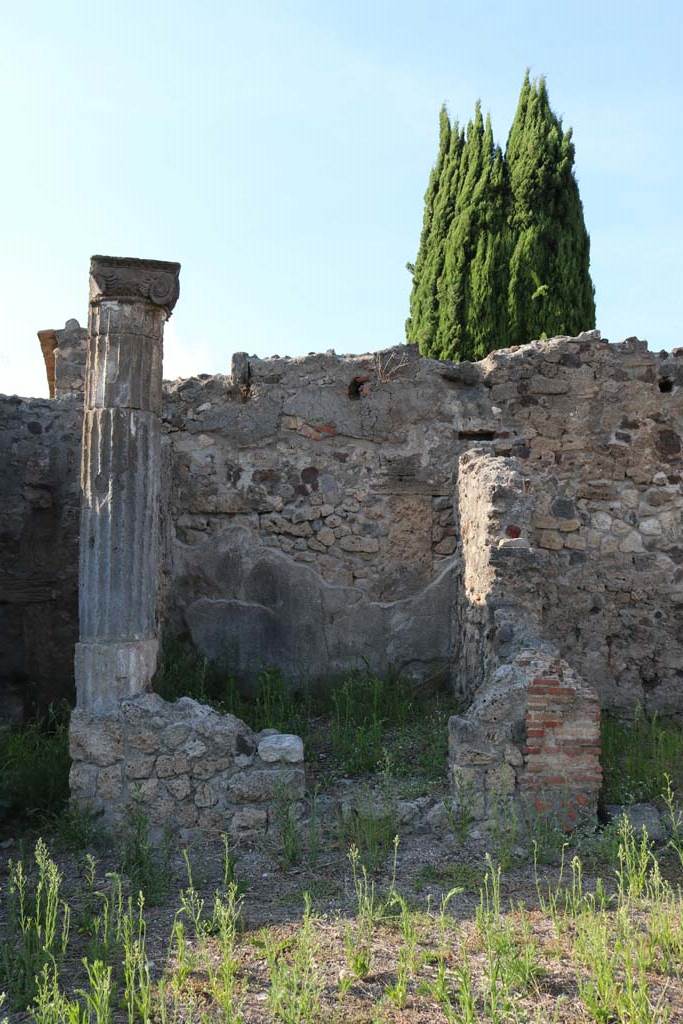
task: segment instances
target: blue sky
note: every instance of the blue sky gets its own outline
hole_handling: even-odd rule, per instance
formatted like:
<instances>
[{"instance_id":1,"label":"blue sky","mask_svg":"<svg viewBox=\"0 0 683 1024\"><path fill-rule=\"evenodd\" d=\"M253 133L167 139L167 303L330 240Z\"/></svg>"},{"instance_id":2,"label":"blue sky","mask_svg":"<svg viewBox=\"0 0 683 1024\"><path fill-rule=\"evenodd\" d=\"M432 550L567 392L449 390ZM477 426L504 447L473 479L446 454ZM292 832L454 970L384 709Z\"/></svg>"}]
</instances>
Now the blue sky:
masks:
<instances>
[{"instance_id":1,"label":"blue sky","mask_svg":"<svg viewBox=\"0 0 683 1024\"><path fill-rule=\"evenodd\" d=\"M3 59L0 63L4 150L0 166L4 242L0 252L0 392L44 395L44 373L35 332L74 317L86 322L88 259L94 253L181 260L181 298L167 330L165 376L228 371L232 351L293 355L333 348L340 352L365 352L402 341L411 281L404 264L415 257L427 176L435 155L439 104L445 101L452 116L466 121L478 97L491 113L496 138L504 144L525 68L547 75L552 105L574 129L577 171L591 240L599 326L612 341L636 333L657 350L683 344L681 73L683 16L678 2L488 0L486 5L442 0L281 0L175 0L1 3Z\"/></svg>"}]
</instances>

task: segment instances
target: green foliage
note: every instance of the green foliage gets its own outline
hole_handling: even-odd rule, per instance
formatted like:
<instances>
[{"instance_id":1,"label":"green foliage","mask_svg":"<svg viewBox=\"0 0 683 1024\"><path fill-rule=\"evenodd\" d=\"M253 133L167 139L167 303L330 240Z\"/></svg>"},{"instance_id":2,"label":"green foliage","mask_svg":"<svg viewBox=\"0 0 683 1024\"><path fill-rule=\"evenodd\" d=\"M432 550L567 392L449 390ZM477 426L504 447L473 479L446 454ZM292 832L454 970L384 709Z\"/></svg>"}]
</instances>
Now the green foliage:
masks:
<instances>
[{"instance_id":1,"label":"green foliage","mask_svg":"<svg viewBox=\"0 0 683 1024\"><path fill-rule=\"evenodd\" d=\"M475 795L471 781L464 776L461 769L454 769L452 776L455 797L442 801L447 821L452 832L458 842L462 844L467 840L471 827L475 820L474 809L474 803Z\"/></svg>"},{"instance_id":2,"label":"green foliage","mask_svg":"<svg viewBox=\"0 0 683 1024\"><path fill-rule=\"evenodd\" d=\"M358 775L379 770L387 777L409 779L413 782L440 780L444 775L447 753L447 718L454 710L453 702L439 694L435 696L417 695L413 686L398 677L380 678L368 673L352 672L330 689L328 700L331 705L329 734L327 735L333 756L346 775Z\"/></svg>"},{"instance_id":3,"label":"green foliage","mask_svg":"<svg viewBox=\"0 0 683 1024\"><path fill-rule=\"evenodd\" d=\"M271 945L267 951L270 985L268 1004L276 1020L284 1024L312 1024L319 1019L323 984L316 962L318 944L315 934L310 899L306 893L302 924L287 952L281 946Z\"/></svg>"},{"instance_id":4,"label":"green foliage","mask_svg":"<svg viewBox=\"0 0 683 1024\"><path fill-rule=\"evenodd\" d=\"M666 808L666 818L670 837L668 846L678 857L683 869L683 810L676 801L669 774L665 772L665 784L661 796Z\"/></svg>"},{"instance_id":5,"label":"green foliage","mask_svg":"<svg viewBox=\"0 0 683 1024\"><path fill-rule=\"evenodd\" d=\"M490 119L484 119L479 104L466 130L451 122L444 107L441 111L438 155L426 191L422 231L415 265L409 265L413 280L406 336L424 355L456 361L481 358L492 350L559 333L576 333L594 327L595 311L589 268L589 242L573 168L574 150L571 136L550 108L544 78L533 84L526 74L505 154L494 143Z\"/></svg>"},{"instance_id":6,"label":"green foliage","mask_svg":"<svg viewBox=\"0 0 683 1024\"><path fill-rule=\"evenodd\" d=\"M454 887L463 892L478 892L482 883L482 869L467 863L450 862L442 865L429 864L420 869L416 876L415 887L418 892L428 885L435 885L442 889Z\"/></svg>"},{"instance_id":7,"label":"green foliage","mask_svg":"<svg viewBox=\"0 0 683 1024\"><path fill-rule=\"evenodd\" d=\"M398 832L398 823L394 807L388 803L382 804L368 793L356 799L353 805L346 808L339 824L340 840L344 846L356 847L363 861L371 871L378 869L386 859Z\"/></svg>"},{"instance_id":8,"label":"green foliage","mask_svg":"<svg viewBox=\"0 0 683 1024\"><path fill-rule=\"evenodd\" d=\"M344 764L346 772L352 775L375 770L381 758L386 709L383 680L352 672L331 695L332 707L330 738L334 753Z\"/></svg>"},{"instance_id":9,"label":"green foliage","mask_svg":"<svg viewBox=\"0 0 683 1024\"><path fill-rule=\"evenodd\" d=\"M644 896L657 862L651 849L651 843L644 826L638 836L625 814L620 820L619 827L618 867L615 872L618 886L618 897L622 902L636 901Z\"/></svg>"},{"instance_id":10,"label":"green foliage","mask_svg":"<svg viewBox=\"0 0 683 1024\"><path fill-rule=\"evenodd\" d=\"M81 932L88 936L88 952L90 959L116 965L121 961L123 944L124 922L126 914L121 877L116 873L107 873L107 888L96 890L95 883L96 863L94 858L87 858L85 871L86 897L79 925Z\"/></svg>"},{"instance_id":11,"label":"green foliage","mask_svg":"<svg viewBox=\"0 0 683 1024\"><path fill-rule=\"evenodd\" d=\"M522 807L523 823L526 834L531 845L535 851L535 857L538 862L547 864L559 862L567 844L567 835L557 813L551 810L540 814L530 803L523 802Z\"/></svg>"},{"instance_id":12,"label":"green foliage","mask_svg":"<svg viewBox=\"0 0 683 1024\"><path fill-rule=\"evenodd\" d=\"M302 844L299 826L296 815L296 810L290 795L285 787L279 786L275 793L275 816L280 838L282 861L285 868L289 868L300 862L302 854Z\"/></svg>"},{"instance_id":13,"label":"green foliage","mask_svg":"<svg viewBox=\"0 0 683 1024\"><path fill-rule=\"evenodd\" d=\"M45 843L40 838L36 844L34 854L34 871L28 876L22 862L10 862L7 889L4 899L6 916L4 937L0 947L0 991L6 992L14 1009L25 1009L35 996L38 976L44 971L56 971L65 954L68 945L70 925L70 909L61 897L62 875L50 857Z\"/></svg>"},{"instance_id":14,"label":"green foliage","mask_svg":"<svg viewBox=\"0 0 683 1024\"><path fill-rule=\"evenodd\" d=\"M112 967L104 964L100 961L91 962L84 958L83 962L88 980L88 990L78 990L85 1005L85 1013L88 1024L111 1024L112 1016L111 1006L112 996Z\"/></svg>"},{"instance_id":15,"label":"green foliage","mask_svg":"<svg viewBox=\"0 0 683 1024\"><path fill-rule=\"evenodd\" d=\"M520 829L520 823L517 810L514 803L502 796L493 803L490 833L490 845L502 870L507 871L515 862L517 858L516 852Z\"/></svg>"},{"instance_id":16,"label":"green foliage","mask_svg":"<svg viewBox=\"0 0 683 1024\"><path fill-rule=\"evenodd\" d=\"M577 920L574 948L575 958L587 969L578 974L577 981L579 996L590 1019L601 1024L609 1024L613 1021L627 1021L631 1024L665 1024L670 1018L669 1010L664 1005L664 991L656 1001L648 981L647 972L651 966L648 938L622 908L612 921L604 912L581 915Z\"/></svg>"},{"instance_id":17,"label":"green foliage","mask_svg":"<svg viewBox=\"0 0 683 1024\"><path fill-rule=\"evenodd\" d=\"M488 868L480 895L480 904L476 914L477 927L487 964L483 1000L488 1019L501 1022L507 1019L517 997L533 989L542 972L538 944L532 934L529 919L521 904L514 915L503 915L501 901L501 867L495 868L487 854Z\"/></svg>"},{"instance_id":18,"label":"green foliage","mask_svg":"<svg viewBox=\"0 0 683 1024\"><path fill-rule=\"evenodd\" d=\"M32 1019L38 1024L67 1024L85 1024L79 1004L66 999L60 991L58 973L54 966L45 964L35 980L35 997L30 1007ZM4 999L4 995L0 995L0 1006ZM6 1017L2 1024L7 1024Z\"/></svg>"},{"instance_id":19,"label":"green foliage","mask_svg":"<svg viewBox=\"0 0 683 1024\"><path fill-rule=\"evenodd\" d=\"M201 656L190 642L181 638L175 638L165 643L159 668L154 678L154 690L166 700L174 701L183 696L188 696L214 707L221 712L233 714L247 722L255 732L267 727L300 735L305 732L312 709L312 696L308 691L302 692L286 684L278 670L265 669L259 673L253 694L248 695L239 689L234 677L228 669Z\"/></svg>"},{"instance_id":20,"label":"green foliage","mask_svg":"<svg viewBox=\"0 0 683 1024\"><path fill-rule=\"evenodd\" d=\"M395 1006L400 1009L405 1007L410 984L417 972L419 965L419 959L417 954L418 932L415 916L406 900L395 888L390 897L390 905L398 914L399 926L403 942L398 955L397 972L395 982L387 987L386 995Z\"/></svg>"},{"instance_id":21,"label":"green foliage","mask_svg":"<svg viewBox=\"0 0 683 1024\"><path fill-rule=\"evenodd\" d=\"M223 881L223 886L226 893L232 886L236 887L238 894L242 892L242 887L238 879L237 872L237 864L231 846L229 837L227 833L221 833L222 855Z\"/></svg>"},{"instance_id":22,"label":"green foliage","mask_svg":"<svg viewBox=\"0 0 683 1024\"><path fill-rule=\"evenodd\" d=\"M70 760L68 745L68 708L51 708L44 719L14 728L0 729L0 813L39 815L47 811L58 813L68 801Z\"/></svg>"},{"instance_id":23,"label":"green foliage","mask_svg":"<svg viewBox=\"0 0 683 1024\"><path fill-rule=\"evenodd\" d=\"M151 1019L152 995L150 967L146 952L146 924L144 916L144 897L140 891L137 902L137 914L130 905L123 919L123 962L124 1002L127 1012L128 1024L149 1024Z\"/></svg>"},{"instance_id":24,"label":"green foliage","mask_svg":"<svg viewBox=\"0 0 683 1024\"><path fill-rule=\"evenodd\" d=\"M683 729L676 722L669 722L656 715L647 716L638 710L633 721L625 722L607 714L602 716L602 760L604 779L602 796L606 803L625 803L654 800L664 792L667 776L674 793L683 794Z\"/></svg>"},{"instance_id":25,"label":"green foliage","mask_svg":"<svg viewBox=\"0 0 683 1024\"><path fill-rule=\"evenodd\" d=\"M595 322L594 294L589 272L589 240L583 220L583 210L573 169L574 149L571 130L564 131L561 120L551 110L545 79L531 83L527 72L507 143L506 158L510 181L511 206L509 220L513 243L508 291L508 309L510 344L521 343L543 335L574 334L593 327Z\"/></svg>"},{"instance_id":26,"label":"green foliage","mask_svg":"<svg viewBox=\"0 0 683 1024\"><path fill-rule=\"evenodd\" d=\"M243 699L236 686L234 678L227 672L222 670L199 653L192 643L180 636L164 640L161 660L153 681L155 691L166 700L174 701L185 695L205 703L217 706L222 710L238 715L243 703Z\"/></svg>"},{"instance_id":27,"label":"green foliage","mask_svg":"<svg viewBox=\"0 0 683 1024\"><path fill-rule=\"evenodd\" d=\"M505 213L505 171L501 151L494 145L490 119L484 120L478 104L474 119L468 125L460 157L459 188L452 219L445 239L443 270L437 284L438 321L432 354L445 359L475 359L483 357L491 348L497 346L505 325L505 309L501 291L505 286L505 258L506 236Z\"/></svg>"},{"instance_id":28,"label":"green foliage","mask_svg":"<svg viewBox=\"0 0 683 1024\"><path fill-rule=\"evenodd\" d=\"M103 826L101 822L93 812L76 804L71 804L66 806L58 813L48 819L56 837L63 846L73 851L84 850L91 846L98 847L102 846L108 838L107 830Z\"/></svg>"},{"instance_id":29,"label":"green foliage","mask_svg":"<svg viewBox=\"0 0 683 1024\"><path fill-rule=\"evenodd\" d=\"M259 674L253 695L241 694L227 670L202 658L187 642L176 640L166 645L154 683L156 691L166 699L173 700L185 695L210 703L222 712L232 713L243 720L256 732L269 727L301 736L310 754L322 750L331 755L331 767L348 775L357 775L375 771L381 766L391 774L422 783L443 778L447 753L447 718L456 710L451 696L417 694L414 686L397 676L379 677L367 671L353 670L321 687L294 688L273 668Z\"/></svg>"},{"instance_id":30,"label":"green foliage","mask_svg":"<svg viewBox=\"0 0 683 1024\"><path fill-rule=\"evenodd\" d=\"M120 854L120 869L129 879L135 891L140 891L151 905L160 902L168 892L171 874L168 835L160 845L154 844L150 835L149 821L141 807L132 804L127 825L122 834Z\"/></svg>"},{"instance_id":31,"label":"green foliage","mask_svg":"<svg viewBox=\"0 0 683 1024\"><path fill-rule=\"evenodd\" d=\"M237 976L238 961L236 955L237 932L242 912L242 898L235 883L230 883L224 895L215 894L212 920L220 953L218 965L209 967L209 980L211 993L219 1008L223 1024L243 1024L244 1019L242 1011L244 1002L243 988Z\"/></svg>"}]
</instances>

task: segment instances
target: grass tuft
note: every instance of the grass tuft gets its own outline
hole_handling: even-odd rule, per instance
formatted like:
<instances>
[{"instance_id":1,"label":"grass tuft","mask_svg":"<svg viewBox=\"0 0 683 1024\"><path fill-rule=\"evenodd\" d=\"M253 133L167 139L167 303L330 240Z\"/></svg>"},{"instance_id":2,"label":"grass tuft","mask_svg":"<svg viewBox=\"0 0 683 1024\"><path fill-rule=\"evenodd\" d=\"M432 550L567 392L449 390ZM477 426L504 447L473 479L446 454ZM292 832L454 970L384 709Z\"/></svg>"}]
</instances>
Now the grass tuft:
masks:
<instances>
[{"instance_id":1,"label":"grass tuft","mask_svg":"<svg viewBox=\"0 0 683 1024\"><path fill-rule=\"evenodd\" d=\"M68 747L68 707L50 708L46 718L25 725L0 730L0 817L20 815L42 818L46 813L58 814L67 803L69 796L69 772L71 764Z\"/></svg>"},{"instance_id":2,"label":"grass tuft","mask_svg":"<svg viewBox=\"0 0 683 1024\"><path fill-rule=\"evenodd\" d=\"M639 710L632 722L624 722L608 714L602 716L602 760L604 780L602 797L605 803L625 804L635 802L656 800L664 792L667 775L674 792L683 793L683 728L677 723L668 721L656 715L648 716Z\"/></svg>"}]
</instances>

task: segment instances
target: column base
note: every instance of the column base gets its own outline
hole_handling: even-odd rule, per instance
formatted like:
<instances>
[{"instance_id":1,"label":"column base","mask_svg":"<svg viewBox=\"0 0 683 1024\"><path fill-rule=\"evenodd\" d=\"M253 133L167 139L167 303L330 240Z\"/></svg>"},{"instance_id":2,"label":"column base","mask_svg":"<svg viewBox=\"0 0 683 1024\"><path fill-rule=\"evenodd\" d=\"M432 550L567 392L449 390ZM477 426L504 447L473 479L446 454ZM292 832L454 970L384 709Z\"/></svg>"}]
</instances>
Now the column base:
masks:
<instances>
[{"instance_id":1,"label":"column base","mask_svg":"<svg viewBox=\"0 0 683 1024\"><path fill-rule=\"evenodd\" d=\"M157 666L158 640L156 638L136 641L122 641L78 642L75 649L75 673L77 696L77 707L93 715L108 715L115 713L121 700L132 697L149 689L150 683Z\"/></svg>"}]
</instances>

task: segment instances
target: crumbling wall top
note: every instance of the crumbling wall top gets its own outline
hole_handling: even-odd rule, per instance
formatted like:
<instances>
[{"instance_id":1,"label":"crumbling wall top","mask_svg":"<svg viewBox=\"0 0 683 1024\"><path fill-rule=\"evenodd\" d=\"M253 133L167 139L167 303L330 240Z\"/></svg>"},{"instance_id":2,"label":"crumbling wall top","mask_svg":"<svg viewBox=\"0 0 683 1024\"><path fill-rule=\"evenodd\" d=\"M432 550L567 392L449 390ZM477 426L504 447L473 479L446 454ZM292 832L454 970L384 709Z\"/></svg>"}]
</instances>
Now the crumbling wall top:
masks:
<instances>
[{"instance_id":1,"label":"crumbling wall top","mask_svg":"<svg viewBox=\"0 0 683 1024\"><path fill-rule=\"evenodd\" d=\"M62 330L49 329L37 331L45 363L50 399L58 399L75 394L79 396L83 395L86 361L87 329L81 328L77 319L69 319Z\"/></svg>"}]
</instances>

